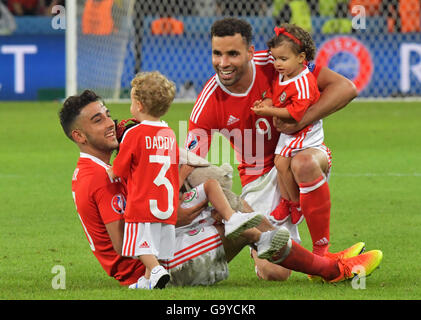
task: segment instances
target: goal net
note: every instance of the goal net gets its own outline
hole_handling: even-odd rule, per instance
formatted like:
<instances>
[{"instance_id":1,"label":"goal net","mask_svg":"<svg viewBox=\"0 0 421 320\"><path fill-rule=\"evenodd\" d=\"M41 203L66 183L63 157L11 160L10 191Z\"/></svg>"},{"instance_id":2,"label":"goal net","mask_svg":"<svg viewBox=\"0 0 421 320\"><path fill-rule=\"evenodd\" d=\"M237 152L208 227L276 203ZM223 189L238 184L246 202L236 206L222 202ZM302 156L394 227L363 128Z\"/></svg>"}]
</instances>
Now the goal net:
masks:
<instances>
[{"instance_id":1,"label":"goal net","mask_svg":"<svg viewBox=\"0 0 421 320\"><path fill-rule=\"evenodd\" d=\"M67 19L66 38L66 53L68 61L66 72L74 75L67 74L66 87L66 95L73 94L88 88L105 98L116 99L120 98L122 75L128 70L124 70L125 64L125 58L128 51L128 44L132 37L132 14L135 0L68 0L66 4ZM72 22L75 27L72 29Z\"/></svg>"},{"instance_id":2,"label":"goal net","mask_svg":"<svg viewBox=\"0 0 421 320\"><path fill-rule=\"evenodd\" d=\"M254 33L254 42L256 50L266 49L266 41L272 36L274 26L282 21L298 24L312 33L318 50L315 63L326 66L352 80L358 88L360 97L379 98L421 96L421 35L420 0L392 1L370 0L256 0L252 1L242 0L140 0L77 0L75 38L76 45L65 48L70 58L73 49L76 62L68 64L69 79L74 79L68 81L69 92L91 88L107 99L129 99L130 80L140 71L158 70L177 84L177 99L195 100L196 95L214 72L211 63L210 27L214 21L225 16L234 16L244 18L252 24ZM68 30L67 37L72 37L72 32Z\"/></svg>"}]
</instances>

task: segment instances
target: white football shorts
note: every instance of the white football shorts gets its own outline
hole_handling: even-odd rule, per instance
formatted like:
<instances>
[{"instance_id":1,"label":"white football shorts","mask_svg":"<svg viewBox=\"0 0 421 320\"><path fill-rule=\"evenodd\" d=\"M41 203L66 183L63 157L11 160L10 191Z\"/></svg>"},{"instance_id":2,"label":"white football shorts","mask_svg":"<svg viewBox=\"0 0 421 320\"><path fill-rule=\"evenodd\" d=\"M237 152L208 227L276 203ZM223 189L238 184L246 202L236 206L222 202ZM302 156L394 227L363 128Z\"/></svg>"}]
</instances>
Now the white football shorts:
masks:
<instances>
[{"instance_id":1,"label":"white football shorts","mask_svg":"<svg viewBox=\"0 0 421 320\"><path fill-rule=\"evenodd\" d=\"M159 259L170 259L174 256L175 248L175 226L173 225L157 223L138 223L125 223L125 227L122 251L122 256L135 257L143 255L154 255Z\"/></svg>"},{"instance_id":2,"label":"white football shorts","mask_svg":"<svg viewBox=\"0 0 421 320\"><path fill-rule=\"evenodd\" d=\"M215 221L211 216L212 207L207 207L201 213L191 224L176 228L175 254L173 258L163 262L162 265L169 271L171 278L169 286L182 286L211 285L227 278L229 274L225 253L221 238L218 231L214 225Z\"/></svg>"},{"instance_id":3,"label":"white football shorts","mask_svg":"<svg viewBox=\"0 0 421 320\"><path fill-rule=\"evenodd\" d=\"M279 203L280 199L280 192L277 181L277 171L275 166L269 172L261 176L243 187L241 197L252 207L254 211L265 215L268 220L275 225L275 224L270 214L276 207ZM289 218L281 225L288 229L291 235L291 238L299 244L301 240L297 226L291 223L290 218Z\"/></svg>"}]
</instances>

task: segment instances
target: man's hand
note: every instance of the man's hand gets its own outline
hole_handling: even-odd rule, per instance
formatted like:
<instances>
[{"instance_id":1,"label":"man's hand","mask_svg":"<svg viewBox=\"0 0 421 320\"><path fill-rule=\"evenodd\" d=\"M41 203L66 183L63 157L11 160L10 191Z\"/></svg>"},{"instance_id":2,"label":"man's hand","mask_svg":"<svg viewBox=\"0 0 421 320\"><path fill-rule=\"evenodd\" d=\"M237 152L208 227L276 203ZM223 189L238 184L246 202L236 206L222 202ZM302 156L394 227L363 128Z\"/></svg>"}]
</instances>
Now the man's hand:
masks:
<instances>
[{"instance_id":1,"label":"man's hand","mask_svg":"<svg viewBox=\"0 0 421 320\"><path fill-rule=\"evenodd\" d=\"M223 218L219 212L214 209L211 212L211 214L212 218L216 221L221 224L223 223Z\"/></svg>"},{"instance_id":2,"label":"man's hand","mask_svg":"<svg viewBox=\"0 0 421 320\"><path fill-rule=\"evenodd\" d=\"M300 130L304 128L307 125L302 121L298 122L294 121L289 122L281 120L280 118L274 117L273 118L273 123L278 132L280 132L291 135Z\"/></svg>"},{"instance_id":3,"label":"man's hand","mask_svg":"<svg viewBox=\"0 0 421 320\"><path fill-rule=\"evenodd\" d=\"M190 224L202 211L202 210L208 206L208 204L207 200L193 207L187 208L182 208L180 205L177 212L177 220L176 227L179 227ZM181 200L180 198L180 204L182 203L185 197L184 193Z\"/></svg>"}]
</instances>

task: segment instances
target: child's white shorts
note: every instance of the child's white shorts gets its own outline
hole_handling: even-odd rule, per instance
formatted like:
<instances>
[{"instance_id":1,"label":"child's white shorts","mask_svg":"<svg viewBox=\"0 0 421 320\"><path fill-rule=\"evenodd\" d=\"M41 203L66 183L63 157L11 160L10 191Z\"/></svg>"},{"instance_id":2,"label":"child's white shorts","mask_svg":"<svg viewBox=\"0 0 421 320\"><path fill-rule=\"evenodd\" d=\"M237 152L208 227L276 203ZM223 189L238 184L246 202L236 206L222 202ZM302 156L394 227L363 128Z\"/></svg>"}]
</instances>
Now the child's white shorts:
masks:
<instances>
[{"instance_id":1,"label":"child's white shorts","mask_svg":"<svg viewBox=\"0 0 421 320\"><path fill-rule=\"evenodd\" d=\"M153 255L160 259L170 259L174 256L175 244L175 226L173 225L157 223L148 223L126 222L125 225L122 253L123 256L136 257L143 255Z\"/></svg>"}]
</instances>

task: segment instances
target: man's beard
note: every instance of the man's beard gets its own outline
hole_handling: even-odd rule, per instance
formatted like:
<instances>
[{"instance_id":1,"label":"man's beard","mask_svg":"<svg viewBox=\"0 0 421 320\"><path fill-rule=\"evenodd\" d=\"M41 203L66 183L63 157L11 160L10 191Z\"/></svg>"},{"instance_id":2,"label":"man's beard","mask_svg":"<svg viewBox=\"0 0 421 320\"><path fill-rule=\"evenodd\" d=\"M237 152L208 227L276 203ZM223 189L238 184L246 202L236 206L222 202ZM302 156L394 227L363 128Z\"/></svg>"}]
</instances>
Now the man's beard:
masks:
<instances>
[{"instance_id":1,"label":"man's beard","mask_svg":"<svg viewBox=\"0 0 421 320\"><path fill-rule=\"evenodd\" d=\"M93 138L88 135L86 135L89 143L92 147L98 150L103 152L107 152L111 153L118 148L118 140L117 142L116 138L114 142L108 141L102 141L98 139L98 140Z\"/></svg>"}]
</instances>

